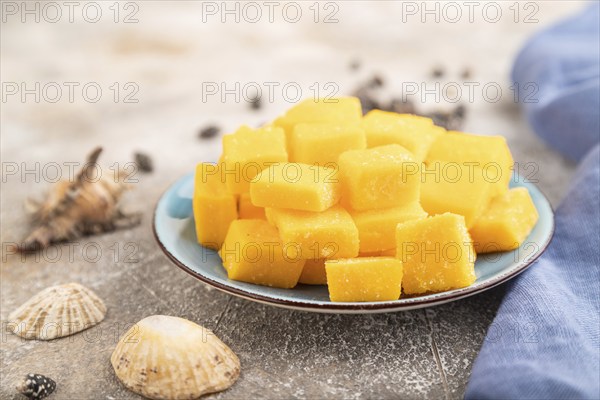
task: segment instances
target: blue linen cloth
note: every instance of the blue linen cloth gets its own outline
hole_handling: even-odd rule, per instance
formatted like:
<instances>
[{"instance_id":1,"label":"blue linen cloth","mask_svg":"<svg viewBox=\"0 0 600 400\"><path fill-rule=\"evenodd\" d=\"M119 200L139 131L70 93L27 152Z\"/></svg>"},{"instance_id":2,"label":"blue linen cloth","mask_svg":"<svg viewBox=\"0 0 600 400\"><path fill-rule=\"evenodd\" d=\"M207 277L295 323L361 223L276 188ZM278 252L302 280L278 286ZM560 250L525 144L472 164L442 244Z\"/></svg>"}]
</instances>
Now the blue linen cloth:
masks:
<instances>
[{"instance_id":1,"label":"blue linen cloth","mask_svg":"<svg viewBox=\"0 0 600 400\"><path fill-rule=\"evenodd\" d=\"M600 86L599 33L600 7L596 3L579 15L540 33L529 42L517 58L513 73L515 83L535 82L538 86L538 103L521 103L535 131L550 144L570 158L581 161L564 201L557 210L555 236L546 252L535 264L508 284L507 292L474 365L465 396L469 399L525 398L546 399L569 398L600 399L600 393L600 151L599 142Z\"/></svg>"},{"instance_id":2,"label":"blue linen cloth","mask_svg":"<svg viewBox=\"0 0 600 400\"><path fill-rule=\"evenodd\" d=\"M523 107L533 128L546 142L572 160L578 161L599 142L600 132L600 76L599 65L600 51L599 34L600 5L596 3L579 14L535 36L525 46L518 55L513 68L513 80L519 91L520 103Z\"/></svg>"}]
</instances>

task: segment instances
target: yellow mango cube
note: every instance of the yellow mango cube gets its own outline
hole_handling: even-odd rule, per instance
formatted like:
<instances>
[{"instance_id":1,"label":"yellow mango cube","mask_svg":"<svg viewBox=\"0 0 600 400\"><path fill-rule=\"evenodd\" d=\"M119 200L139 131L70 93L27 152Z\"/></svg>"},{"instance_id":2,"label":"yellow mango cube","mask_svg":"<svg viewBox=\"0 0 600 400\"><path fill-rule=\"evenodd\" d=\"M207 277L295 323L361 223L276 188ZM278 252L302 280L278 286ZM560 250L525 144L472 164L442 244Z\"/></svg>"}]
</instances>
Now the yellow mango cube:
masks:
<instances>
[{"instance_id":1,"label":"yellow mango cube","mask_svg":"<svg viewBox=\"0 0 600 400\"><path fill-rule=\"evenodd\" d=\"M314 285L327 285L327 280L325 268L325 259L310 259L306 261L298 282L303 284Z\"/></svg>"},{"instance_id":2,"label":"yellow mango cube","mask_svg":"<svg viewBox=\"0 0 600 400\"><path fill-rule=\"evenodd\" d=\"M288 135L289 141L288 145L291 156L290 161L315 165L326 166L337 163L340 154L348 150L361 149L366 149L366 143L365 133L362 127L358 124L322 123L301 123L295 125L290 135Z\"/></svg>"},{"instance_id":3,"label":"yellow mango cube","mask_svg":"<svg viewBox=\"0 0 600 400\"><path fill-rule=\"evenodd\" d=\"M421 219L427 217L427 214L418 202L414 202L401 207L387 209L360 211L349 210L349 211L358 229L360 242L360 253L370 253L393 249L396 247L395 234L397 225L406 221L414 219Z\"/></svg>"},{"instance_id":4,"label":"yellow mango cube","mask_svg":"<svg viewBox=\"0 0 600 400\"><path fill-rule=\"evenodd\" d=\"M512 250L518 248L525 240L537 222L539 216L536 208L527 189L522 187L512 189L504 194L494 198L488 208L470 230L476 252L481 253Z\"/></svg>"},{"instance_id":5,"label":"yellow mango cube","mask_svg":"<svg viewBox=\"0 0 600 400\"><path fill-rule=\"evenodd\" d=\"M359 253L359 257L396 257L396 248L394 244L394 247L390 249L381 251L365 252L361 252ZM395 233L394 235L394 240L395 238Z\"/></svg>"},{"instance_id":6,"label":"yellow mango cube","mask_svg":"<svg viewBox=\"0 0 600 400\"><path fill-rule=\"evenodd\" d=\"M329 260L325 262L327 281L330 299L333 302L368 302L396 300L400 298L403 275L403 265L398 259L391 257L367 257L362 258Z\"/></svg>"},{"instance_id":7,"label":"yellow mango cube","mask_svg":"<svg viewBox=\"0 0 600 400\"><path fill-rule=\"evenodd\" d=\"M487 181L482 170L474 166L466 166L460 163L454 163L433 162L423 169L423 179L420 196L421 204L425 211L431 215L449 212L461 215L465 217L467 227L470 228L486 209L492 197L494 184Z\"/></svg>"},{"instance_id":8,"label":"yellow mango cube","mask_svg":"<svg viewBox=\"0 0 600 400\"><path fill-rule=\"evenodd\" d=\"M378 110L372 110L363 117L362 125L365 130L367 141L367 146L371 148L391 144L398 144L410 151L413 157L416 162L423 162L427 155L431 146L440 134L445 133L443 128L435 126L429 118L420 117L406 114L400 114Z\"/></svg>"},{"instance_id":9,"label":"yellow mango cube","mask_svg":"<svg viewBox=\"0 0 600 400\"><path fill-rule=\"evenodd\" d=\"M231 223L224 242L219 254L223 260L223 264L228 274L229 279L267 286L283 288L293 288L297 283L303 268L305 261L287 252L279 236L277 229L264 220L236 220Z\"/></svg>"},{"instance_id":10,"label":"yellow mango cube","mask_svg":"<svg viewBox=\"0 0 600 400\"><path fill-rule=\"evenodd\" d=\"M362 116L362 110L360 100L355 97L342 97L338 98L323 98L319 99L309 98L302 101L290 108L283 116L278 118L274 121L274 125L284 128L288 134L292 132L294 125L301 123L360 123Z\"/></svg>"},{"instance_id":11,"label":"yellow mango cube","mask_svg":"<svg viewBox=\"0 0 600 400\"><path fill-rule=\"evenodd\" d=\"M393 144L364 150L353 150L343 153L338 159L340 181L342 185L342 192L343 204L349 206L353 209L359 211L374 209L398 207L418 201L420 190L420 163L416 162L409 151L397 144Z\"/></svg>"},{"instance_id":12,"label":"yellow mango cube","mask_svg":"<svg viewBox=\"0 0 600 400\"><path fill-rule=\"evenodd\" d=\"M259 219L266 220L265 211L264 207L259 207L252 204L251 199L249 193L242 193L238 199L238 209L239 219Z\"/></svg>"},{"instance_id":13,"label":"yellow mango cube","mask_svg":"<svg viewBox=\"0 0 600 400\"><path fill-rule=\"evenodd\" d=\"M250 192L252 203L257 206L264 207L285 208L319 212L331 207L339 201L341 194L340 186L335 169L312 165L297 163L278 163L267 168L257 175L250 185Z\"/></svg>"},{"instance_id":14,"label":"yellow mango cube","mask_svg":"<svg viewBox=\"0 0 600 400\"><path fill-rule=\"evenodd\" d=\"M252 129L243 125L237 132L223 136L223 148L221 174L230 193L237 194L248 192L250 181L262 170L272 164L282 162L287 162L288 158L285 146L285 134L281 128L271 127Z\"/></svg>"},{"instance_id":15,"label":"yellow mango cube","mask_svg":"<svg viewBox=\"0 0 600 400\"><path fill-rule=\"evenodd\" d=\"M460 163L468 165L473 165L482 169L487 181L495 183L492 194L494 197L507 192L512 173L514 162L505 138L501 136L485 136L469 134L458 132L450 132L446 135L440 135L435 141L431 147L427 156L427 162L430 163L437 160L442 161Z\"/></svg>"},{"instance_id":16,"label":"yellow mango cube","mask_svg":"<svg viewBox=\"0 0 600 400\"><path fill-rule=\"evenodd\" d=\"M285 209L266 208L267 220L276 226L285 245L291 248L296 248L302 258L308 259L329 258L352 258L357 256L359 252L359 237L358 230L349 213L338 204L322 212L316 212Z\"/></svg>"},{"instance_id":17,"label":"yellow mango cube","mask_svg":"<svg viewBox=\"0 0 600 400\"><path fill-rule=\"evenodd\" d=\"M302 101L291 108L282 116L276 119L273 124L284 129L287 137L290 160L294 160L295 158L290 145L292 132L297 124L304 123L342 123L359 124L362 117L362 111L359 99L355 97L342 97L338 98L325 98L319 99L309 98Z\"/></svg>"},{"instance_id":18,"label":"yellow mango cube","mask_svg":"<svg viewBox=\"0 0 600 400\"><path fill-rule=\"evenodd\" d=\"M411 295L432 292L440 292L468 286L475 282L474 263L476 255L463 216L449 213L439 215L418 220L412 220L398 225L396 232L397 250L397 257L402 261L404 268L404 275L402 285L405 294Z\"/></svg>"},{"instance_id":19,"label":"yellow mango cube","mask_svg":"<svg viewBox=\"0 0 600 400\"><path fill-rule=\"evenodd\" d=\"M237 210L235 197L228 192L220 177L218 165L206 163L201 163L196 167L194 193L192 203L196 233L198 242L206 247L218 250L221 246L225 238L228 229L231 222L237 219Z\"/></svg>"}]
</instances>

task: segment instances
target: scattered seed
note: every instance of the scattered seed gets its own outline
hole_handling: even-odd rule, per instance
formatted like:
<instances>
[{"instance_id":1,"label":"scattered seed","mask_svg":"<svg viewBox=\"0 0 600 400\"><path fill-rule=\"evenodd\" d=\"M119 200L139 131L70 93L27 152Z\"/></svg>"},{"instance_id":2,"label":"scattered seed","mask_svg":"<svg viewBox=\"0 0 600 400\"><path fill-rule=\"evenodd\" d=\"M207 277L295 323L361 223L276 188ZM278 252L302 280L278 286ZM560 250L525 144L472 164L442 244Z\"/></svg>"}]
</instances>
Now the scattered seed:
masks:
<instances>
[{"instance_id":1,"label":"scattered seed","mask_svg":"<svg viewBox=\"0 0 600 400\"><path fill-rule=\"evenodd\" d=\"M404 114L417 114L415 105L410 99L403 100L399 98L394 98L396 99L392 99L389 105L385 111L389 111Z\"/></svg>"},{"instance_id":2,"label":"scattered seed","mask_svg":"<svg viewBox=\"0 0 600 400\"><path fill-rule=\"evenodd\" d=\"M430 113L424 116L431 118L436 125L441 126L448 130L460 130L463 126L466 112L466 108L462 105L458 105L456 108L450 111L437 111Z\"/></svg>"},{"instance_id":3,"label":"scattered seed","mask_svg":"<svg viewBox=\"0 0 600 400\"><path fill-rule=\"evenodd\" d=\"M446 112L441 112L435 111L437 112L432 112L426 115L424 115L432 119L435 125L441 126L445 128L446 129L450 129L449 126L450 114Z\"/></svg>"},{"instance_id":4,"label":"scattered seed","mask_svg":"<svg viewBox=\"0 0 600 400\"><path fill-rule=\"evenodd\" d=\"M455 117L462 118L464 118L466 113L466 108L463 104L459 105L454 109L454 113Z\"/></svg>"},{"instance_id":5,"label":"scattered seed","mask_svg":"<svg viewBox=\"0 0 600 400\"><path fill-rule=\"evenodd\" d=\"M214 125L210 125L200 130L199 134L199 138L204 139L209 139L215 136L220 132L220 128Z\"/></svg>"},{"instance_id":6,"label":"scattered seed","mask_svg":"<svg viewBox=\"0 0 600 400\"><path fill-rule=\"evenodd\" d=\"M379 102L373 97L367 88L363 87L356 90L353 95L359 99L362 108L363 114L365 114L374 109L381 109Z\"/></svg>"},{"instance_id":7,"label":"scattered seed","mask_svg":"<svg viewBox=\"0 0 600 400\"><path fill-rule=\"evenodd\" d=\"M357 71L361 66L361 62L357 59L355 59L350 62L349 66L352 71Z\"/></svg>"},{"instance_id":8,"label":"scattered seed","mask_svg":"<svg viewBox=\"0 0 600 400\"><path fill-rule=\"evenodd\" d=\"M443 68L440 66L438 66L433 69L431 73L432 77L436 78L440 78L444 76L445 72Z\"/></svg>"},{"instance_id":9,"label":"scattered seed","mask_svg":"<svg viewBox=\"0 0 600 400\"><path fill-rule=\"evenodd\" d=\"M371 88L375 88L382 87L384 84L385 83L383 79L380 75L374 75L368 83L367 86Z\"/></svg>"},{"instance_id":10,"label":"scattered seed","mask_svg":"<svg viewBox=\"0 0 600 400\"><path fill-rule=\"evenodd\" d=\"M148 173L153 171L153 163L152 158L148 155L144 153L138 152L137 151L134 155L135 162L137 165L140 171Z\"/></svg>"},{"instance_id":11,"label":"scattered seed","mask_svg":"<svg viewBox=\"0 0 600 400\"><path fill-rule=\"evenodd\" d=\"M250 101L250 105L251 109L255 110L259 110L262 106L261 98L259 96L252 98Z\"/></svg>"},{"instance_id":12,"label":"scattered seed","mask_svg":"<svg viewBox=\"0 0 600 400\"><path fill-rule=\"evenodd\" d=\"M402 96L394 97L390 102L382 103L378 98L376 89L384 85L384 80L378 75L374 75L371 79L356 88L351 94L358 98L362 106L363 114L375 109L403 114L412 114L431 118L436 125L441 126L449 130L459 130L462 128L467 111L465 105L459 105L451 110L438 110L428 113L420 112L414 102L408 99L402 99ZM436 77L442 77L445 73L442 67L437 67L432 70L432 75Z\"/></svg>"},{"instance_id":13,"label":"scattered seed","mask_svg":"<svg viewBox=\"0 0 600 400\"><path fill-rule=\"evenodd\" d=\"M469 79L471 76L471 72L470 68L466 67L462 72L461 74L461 78L467 80L465 79Z\"/></svg>"}]
</instances>

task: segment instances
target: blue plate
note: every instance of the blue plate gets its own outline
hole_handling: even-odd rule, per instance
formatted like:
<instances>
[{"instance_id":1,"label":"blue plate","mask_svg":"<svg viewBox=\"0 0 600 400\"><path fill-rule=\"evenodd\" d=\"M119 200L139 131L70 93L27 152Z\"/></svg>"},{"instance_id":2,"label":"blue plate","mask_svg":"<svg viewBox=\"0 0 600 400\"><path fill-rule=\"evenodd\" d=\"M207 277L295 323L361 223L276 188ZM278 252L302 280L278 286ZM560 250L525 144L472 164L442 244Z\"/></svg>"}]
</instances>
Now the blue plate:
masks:
<instances>
[{"instance_id":1,"label":"blue plate","mask_svg":"<svg viewBox=\"0 0 600 400\"><path fill-rule=\"evenodd\" d=\"M180 179L166 191L156 206L153 224L154 233L158 243L167 256L179 267L196 278L222 291L250 300L286 308L317 312L342 313L374 313L407 310L442 304L479 293L511 279L531 265L545 250L552 238L554 227L554 218L552 209L547 199L535 186L516 175L510 187L526 187L530 192L540 217L538 222L523 245L514 251L479 255L475 264L476 282L468 287L445 292L382 302L354 302L334 303L329 300L326 286L299 285L293 289L280 289L229 280L219 255L215 251L202 247L197 243L192 209L192 198L194 182L192 173Z\"/></svg>"}]
</instances>

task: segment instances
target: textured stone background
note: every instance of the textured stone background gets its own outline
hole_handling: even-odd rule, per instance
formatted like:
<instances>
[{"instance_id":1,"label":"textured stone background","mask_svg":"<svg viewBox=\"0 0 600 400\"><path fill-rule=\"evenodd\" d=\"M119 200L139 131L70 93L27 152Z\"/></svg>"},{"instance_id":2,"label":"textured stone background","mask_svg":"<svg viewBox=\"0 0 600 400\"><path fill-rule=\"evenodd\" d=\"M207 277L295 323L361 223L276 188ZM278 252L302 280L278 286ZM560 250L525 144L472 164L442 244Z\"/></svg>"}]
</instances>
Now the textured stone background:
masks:
<instances>
[{"instance_id":1,"label":"textured stone background","mask_svg":"<svg viewBox=\"0 0 600 400\"><path fill-rule=\"evenodd\" d=\"M503 16L498 23L487 23L477 11L473 23L421 22L418 15L403 22L400 2L338 2L337 24L313 23L309 3L301 3L305 17L297 24L286 23L276 12L275 23L222 23L216 16L203 23L201 4L191 2L139 1L138 24L114 23L110 3L100 3L104 14L99 23L87 23L77 11L71 24L66 15L57 23L27 21L9 15L1 27L1 81L27 83L98 82L104 93L99 103L88 103L76 89L74 102L69 102L65 93L58 103L15 96L2 100L1 127L2 184L1 205L2 264L1 269L1 398L17 398L12 383L26 372L44 373L59 382L54 398L136 398L119 384L108 361L118 337L131 324L153 313L182 316L212 329L239 355L243 366L241 378L232 388L214 398L325 398L461 398L474 360L501 300L503 286L462 301L425 310L381 315L323 315L289 311L237 299L205 286L169 263L156 246L150 228L154 204L167 186L202 160L216 160L221 140L198 141L197 130L211 122L228 131L243 123L256 124L267 121L289 106L278 91L273 102L254 112L242 101L221 101L218 96L202 101L202 82L241 82L298 82L307 96L313 83L337 82L341 94L350 92L358 83L376 72L387 80L382 95L398 94L403 82L427 82L433 65L443 65L448 74L441 81L458 81L461 69L468 66L476 83L498 82L504 90L499 103L485 102L480 92L469 106L465 130L479 133L506 135L518 163L536 163L538 184L556 206L560 200L574 167L540 142L527 125L512 98L508 76L515 53L531 33L580 8L580 2L538 1L537 23L515 23L509 3L502 3ZM81 162L95 145L105 146L101 161L107 166L128 163L137 149L154 157L155 173L135 176L140 180L126 198L127 207L144 212L143 224L136 228L79 241L71 255L66 244L24 259L6 254L5 244L21 240L27 231L27 219L21 203L28 195L40 196L48 186L49 163ZM75 280L95 290L105 301L109 311L104 323L81 334L50 342L25 341L4 332L7 314L42 288ZM114 101L109 88L114 82L138 84L137 105ZM361 59L361 69L354 73L348 66L352 59ZM39 172L21 176L23 168L33 169L39 163ZM19 167L18 175L7 174L8 165ZM428 107L445 107L432 101L428 101ZM500 327L500 332L508 332L511 327ZM121 18L131 9L121 9ZM520 20L529 10L521 10Z\"/></svg>"}]
</instances>

